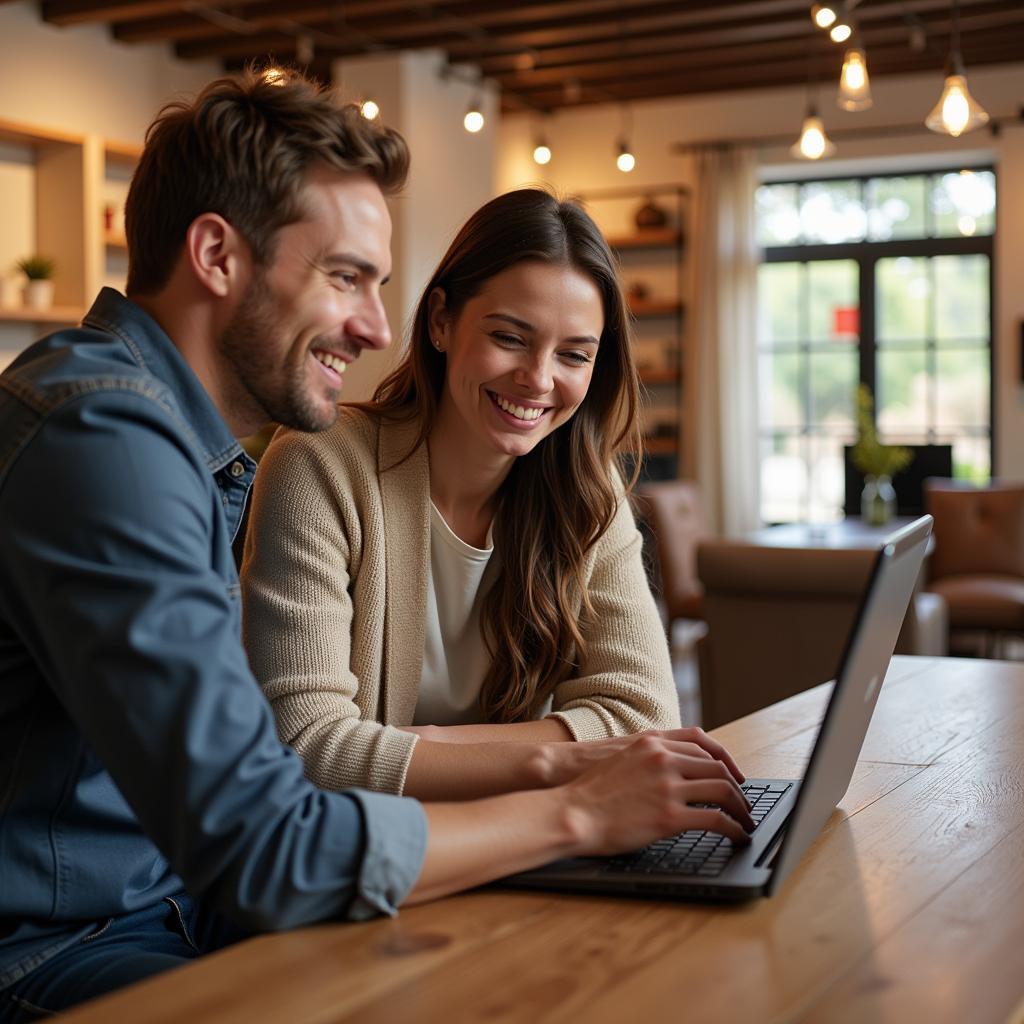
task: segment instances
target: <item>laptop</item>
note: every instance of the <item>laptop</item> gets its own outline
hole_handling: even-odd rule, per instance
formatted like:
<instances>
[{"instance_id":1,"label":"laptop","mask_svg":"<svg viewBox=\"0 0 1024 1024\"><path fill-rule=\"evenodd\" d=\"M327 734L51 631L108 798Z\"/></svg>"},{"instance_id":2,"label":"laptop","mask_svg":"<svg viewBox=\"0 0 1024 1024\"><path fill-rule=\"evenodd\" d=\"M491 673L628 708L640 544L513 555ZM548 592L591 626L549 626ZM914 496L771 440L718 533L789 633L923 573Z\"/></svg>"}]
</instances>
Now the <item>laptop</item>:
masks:
<instances>
[{"instance_id":1,"label":"laptop","mask_svg":"<svg viewBox=\"0 0 1024 1024\"><path fill-rule=\"evenodd\" d=\"M755 826L749 845L734 846L728 838L697 830L681 833L622 856L563 860L500 880L498 884L519 887L695 900L736 901L773 895L794 868L847 791L929 542L933 519L926 515L889 536L880 547L838 670L836 680L803 779L748 779L742 786L751 804Z\"/></svg>"}]
</instances>

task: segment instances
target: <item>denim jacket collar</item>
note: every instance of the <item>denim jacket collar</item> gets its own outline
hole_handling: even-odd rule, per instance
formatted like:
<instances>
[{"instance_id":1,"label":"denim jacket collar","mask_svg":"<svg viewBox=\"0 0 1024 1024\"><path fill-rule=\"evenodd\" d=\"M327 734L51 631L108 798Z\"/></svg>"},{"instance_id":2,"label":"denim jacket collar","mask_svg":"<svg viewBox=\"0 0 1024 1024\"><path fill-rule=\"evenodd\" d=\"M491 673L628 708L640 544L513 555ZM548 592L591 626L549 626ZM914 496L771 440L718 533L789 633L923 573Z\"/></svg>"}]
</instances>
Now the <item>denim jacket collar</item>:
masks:
<instances>
[{"instance_id":1,"label":"denim jacket collar","mask_svg":"<svg viewBox=\"0 0 1024 1024\"><path fill-rule=\"evenodd\" d=\"M114 335L124 342L135 361L168 387L186 415L195 441L199 447L211 472L216 473L230 463L241 457L250 475L256 466L244 452L209 395L185 359L166 333L148 313L113 289L104 287L83 320L83 326L101 330Z\"/></svg>"}]
</instances>

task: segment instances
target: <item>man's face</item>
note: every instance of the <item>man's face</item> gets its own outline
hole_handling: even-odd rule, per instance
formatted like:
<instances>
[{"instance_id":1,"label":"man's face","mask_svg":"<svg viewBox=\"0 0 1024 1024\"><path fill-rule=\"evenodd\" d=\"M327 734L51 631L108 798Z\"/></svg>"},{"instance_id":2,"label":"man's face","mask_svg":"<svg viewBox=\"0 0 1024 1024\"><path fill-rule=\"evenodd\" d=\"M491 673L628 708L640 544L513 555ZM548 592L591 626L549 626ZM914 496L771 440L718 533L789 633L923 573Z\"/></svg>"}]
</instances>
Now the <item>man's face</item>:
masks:
<instances>
[{"instance_id":1,"label":"man's face","mask_svg":"<svg viewBox=\"0 0 1024 1024\"><path fill-rule=\"evenodd\" d=\"M304 191L305 217L278 230L271 263L256 270L246 292L219 342L225 372L234 379L224 381L239 415L260 422L274 421L303 430L323 430L335 422L345 369L365 348L382 349L392 340L379 291L390 272L391 218L379 187L367 176L317 168L310 173Z\"/></svg>"}]
</instances>

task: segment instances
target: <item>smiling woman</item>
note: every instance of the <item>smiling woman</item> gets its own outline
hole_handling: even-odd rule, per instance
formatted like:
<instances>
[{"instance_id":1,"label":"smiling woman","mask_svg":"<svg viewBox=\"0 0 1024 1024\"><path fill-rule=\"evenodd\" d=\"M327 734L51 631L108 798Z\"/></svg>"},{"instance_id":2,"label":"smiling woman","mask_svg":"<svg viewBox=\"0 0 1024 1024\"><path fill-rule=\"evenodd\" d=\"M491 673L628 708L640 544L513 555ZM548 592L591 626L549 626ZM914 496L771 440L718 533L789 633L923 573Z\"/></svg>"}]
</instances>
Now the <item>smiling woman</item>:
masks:
<instances>
[{"instance_id":1,"label":"smiling woman","mask_svg":"<svg viewBox=\"0 0 1024 1024\"><path fill-rule=\"evenodd\" d=\"M678 710L664 632L646 582L637 532L617 459L638 450L637 379L631 356L626 309L613 257L595 225L579 206L527 188L491 200L464 225L425 290L414 319L409 353L368 404L343 409L336 426L321 435L282 433L272 443L259 473L243 569L247 644L254 669L274 708L282 738L301 753L309 776L326 789L355 785L434 799L455 799L556 783L574 755L571 740L599 740L678 725Z\"/></svg>"}]
</instances>

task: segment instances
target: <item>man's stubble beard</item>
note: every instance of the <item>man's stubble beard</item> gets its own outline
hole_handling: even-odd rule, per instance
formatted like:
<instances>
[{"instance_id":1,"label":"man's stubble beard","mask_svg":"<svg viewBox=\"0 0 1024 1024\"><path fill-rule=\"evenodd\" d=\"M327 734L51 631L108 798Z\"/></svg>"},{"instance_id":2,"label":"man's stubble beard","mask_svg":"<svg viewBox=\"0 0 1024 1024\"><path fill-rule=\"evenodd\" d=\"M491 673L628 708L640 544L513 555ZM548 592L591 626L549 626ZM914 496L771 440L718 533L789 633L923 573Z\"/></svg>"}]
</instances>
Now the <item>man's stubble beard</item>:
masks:
<instances>
[{"instance_id":1,"label":"man's stubble beard","mask_svg":"<svg viewBox=\"0 0 1024 1024\"><path fill-rule=\"evenodd\" d=\"M317 432L329 428L337 420L337 408L334 404L327 411L315 401L310 393L306 360L309 349L287 351L284 365L277 363L283 318L263 273L254 276L234 315L223 331L219 345L221 360L231 378L227 383L231 392L230 404L234 407L244 406L246 410L257 410L265 423L276 423L307 432Z\"/></svg>"}]
</instances>

